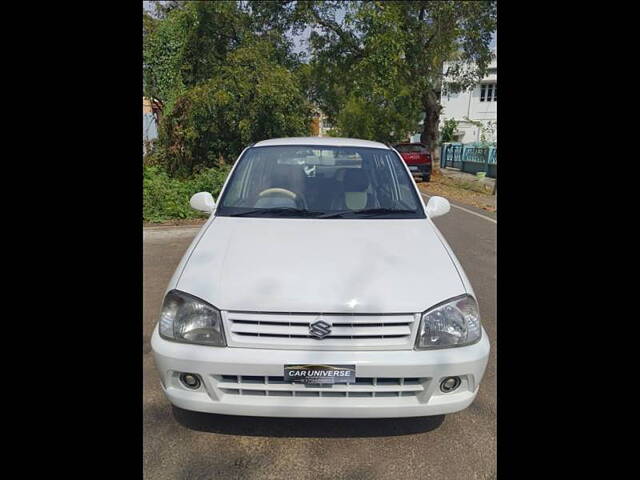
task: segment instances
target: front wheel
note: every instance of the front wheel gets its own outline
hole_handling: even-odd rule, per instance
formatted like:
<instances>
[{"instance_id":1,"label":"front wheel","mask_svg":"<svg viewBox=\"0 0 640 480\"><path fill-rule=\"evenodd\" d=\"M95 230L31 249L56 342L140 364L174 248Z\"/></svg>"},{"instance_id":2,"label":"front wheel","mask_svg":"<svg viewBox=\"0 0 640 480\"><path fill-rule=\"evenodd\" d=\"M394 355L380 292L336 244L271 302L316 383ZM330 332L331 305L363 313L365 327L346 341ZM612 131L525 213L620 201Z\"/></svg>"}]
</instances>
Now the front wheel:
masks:
<instances>
[{"instance_id":1,"label":"front wheel","mask_svg":"<svg viewBox=\"0 0 640 480\"><path fill-rule=\"evenodd\" d=\"M424 182L430 182L430 175L423 175L423 177L422 178Z\"/></svg>"}]
</instances>

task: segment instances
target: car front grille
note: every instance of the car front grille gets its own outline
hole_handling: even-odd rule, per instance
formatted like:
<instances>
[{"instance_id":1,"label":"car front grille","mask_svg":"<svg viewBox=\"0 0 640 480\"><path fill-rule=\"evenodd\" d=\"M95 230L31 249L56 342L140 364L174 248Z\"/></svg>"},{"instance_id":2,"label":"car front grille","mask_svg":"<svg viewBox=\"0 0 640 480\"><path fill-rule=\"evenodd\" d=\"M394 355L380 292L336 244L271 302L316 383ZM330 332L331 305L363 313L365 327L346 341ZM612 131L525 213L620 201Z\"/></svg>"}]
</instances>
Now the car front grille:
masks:
<instances>
[{"instance_id":1,"label":"car front grille","mask_svg":"<svg viewBox=\"0 0 640 480\"><path fill-rule=\"evenodd\" d=\"M334 314L264 313L225 311L222 315L229 347L325 350L365 350L412 349L415 330L420 315L412 314ZM324 338L320 339L311 334L313 324L321 321L328 325L330 331Z\"/></svg>"},{"instance_id":2,"label":"car front grille","mask_svg":"<svg viewBox=\"0 0 640 480\"><path fill-rule=\"evenodd\" d=\"M337 384L322 386L286 383L284 377L260 376L213 375L216 387L221 392L226 395L257 396L302 397L327 397L372 398L395 397L415 397L424 392L429 378L401 378L367 377L357 378L354 384Z\"/></svg>"}]
</instances>

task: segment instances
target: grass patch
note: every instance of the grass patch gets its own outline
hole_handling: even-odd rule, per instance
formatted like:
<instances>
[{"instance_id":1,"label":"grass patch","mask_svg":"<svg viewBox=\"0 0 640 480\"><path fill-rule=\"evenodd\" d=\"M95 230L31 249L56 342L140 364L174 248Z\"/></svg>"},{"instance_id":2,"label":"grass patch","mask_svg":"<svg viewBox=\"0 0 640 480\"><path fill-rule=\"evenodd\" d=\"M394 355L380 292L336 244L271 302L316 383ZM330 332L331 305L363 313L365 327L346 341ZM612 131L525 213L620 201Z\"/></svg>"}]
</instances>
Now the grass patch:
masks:
<instances>
[{"instance_id":1,"label":"grass patch","mask_svg":"<svg viewBox=\"0 0 640 480\"><path fill-rule=\"evenodd\" d=\"M435 170L431 179L432 182L439 183L443 185L461 189L468 190L482 194L491 195L494 186L478 178L473 180L459 179L452 177L442 175L439 170Z\"/></svg>"},{"instance_id":2,"label":"grass patch","mask_svg":"<svg viewBox=\"0 0 640 480\"><path fill-rule=\"evenodd\" d=\"M218 196L229 171L230 167L225 166L201 169L189 177L172 177L160 165L145 165L143 176L143 222L148 223L160 223L174 220L195 219L200 219L207 216L192 209L188 203L193 194L202 191L211 192L214 197Z\"/></svg>"},{"instance_id":3,"label":"grass patch","mask_svg":"<svg viewBox=\"0 0 640 480\"><path fill-rule=\"evenodd\" d=\"M480 179L472 181L461 179L457 179L442 175L439 169L434 169L431 178L431 182L427 183L419 182L418 186L421 191L429 195L433 195L442 196L450 200L469 205L491 212L497 212L497 197L492 194L492 186L481 181Z\"/></svg>"}]
</instances>

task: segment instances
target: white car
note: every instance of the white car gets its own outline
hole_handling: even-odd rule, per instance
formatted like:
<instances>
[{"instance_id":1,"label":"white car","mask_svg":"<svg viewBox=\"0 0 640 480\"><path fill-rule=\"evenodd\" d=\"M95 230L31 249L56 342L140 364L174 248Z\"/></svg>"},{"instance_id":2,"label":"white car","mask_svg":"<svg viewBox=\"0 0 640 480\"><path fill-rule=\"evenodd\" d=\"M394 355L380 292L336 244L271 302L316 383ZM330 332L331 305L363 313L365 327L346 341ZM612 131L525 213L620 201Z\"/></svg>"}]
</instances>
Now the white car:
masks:
<instances>
[{"instance_id":1,"label":"white car","mask_svg":"<svg viewBox=\"0 0 640 480\"><path fill-rule=\"evenodd\" d=\"M310 137L274 139L255 143L240 154L216 202L204 191L191 197L192 208L211 214L182 259L167 288L158 325L154 329L151 344L163 389L172 405L189 410L222 414L279 417L365 418L426 416L452 413L468 407L475 398L487 364L490 347L480 319L475 293L455 256L431 219L450 211L447 199L432 196L426 206L401 156L383 143L352 139Z\"/></svg>"}]
</instances>

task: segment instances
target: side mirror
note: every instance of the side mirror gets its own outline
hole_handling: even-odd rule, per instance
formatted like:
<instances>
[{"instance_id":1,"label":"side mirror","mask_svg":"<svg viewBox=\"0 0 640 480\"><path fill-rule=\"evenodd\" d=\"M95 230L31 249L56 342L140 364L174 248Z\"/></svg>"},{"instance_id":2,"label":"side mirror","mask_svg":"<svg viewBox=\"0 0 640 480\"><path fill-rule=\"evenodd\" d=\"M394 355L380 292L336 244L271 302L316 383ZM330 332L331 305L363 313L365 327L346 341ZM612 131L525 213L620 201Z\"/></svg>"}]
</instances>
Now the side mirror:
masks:
<instances>
[{"instance_id":1,"label":"side mirror","mask_svg":"<svg viewBox=\"0 0 640 480\"><path fill-rule=\"evenodd\" d=\"M213 212L215 205L215 201L212 195L208 192L200 192L193 195L190 200L190 205L193 209L207 213Z\"/></svg>"},{"instance_id":2,"label":"side mirror","mask_svg":"<svg viewBox=\"0 0 640 480\"><path fill-rule=\"evenodd\" d=\"M450 211L450 204L448 200L442 197L436 196L432 196L429 200L426 206L426 210L429 217L433 218L444 215Z\"/></svg>"}]
</instances>

